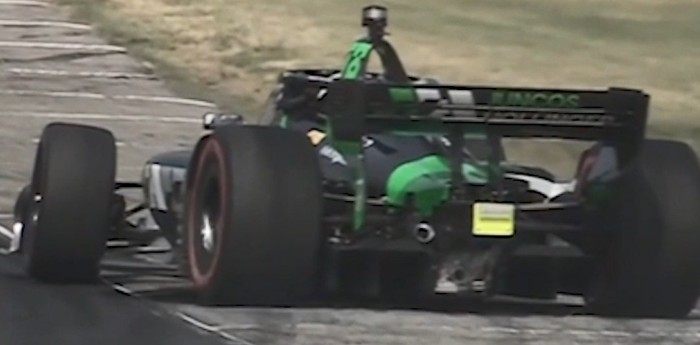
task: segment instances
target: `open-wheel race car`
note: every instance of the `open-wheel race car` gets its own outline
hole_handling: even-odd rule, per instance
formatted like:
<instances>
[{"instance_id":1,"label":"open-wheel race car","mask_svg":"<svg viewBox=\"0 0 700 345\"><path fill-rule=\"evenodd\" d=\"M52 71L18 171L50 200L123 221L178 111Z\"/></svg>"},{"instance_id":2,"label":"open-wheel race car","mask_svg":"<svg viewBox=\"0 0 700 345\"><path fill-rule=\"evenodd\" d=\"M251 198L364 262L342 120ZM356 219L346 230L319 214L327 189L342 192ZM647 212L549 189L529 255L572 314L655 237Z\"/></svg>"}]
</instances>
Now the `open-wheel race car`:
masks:
<instances>
[{"instance_id":1,"label":"open-wheel race car","mask_svg":"<svg viewBox=\"0 0 700 345\"><path fill-rule=\"evenodd\" d=\"M291 304L308 296L326 293L393 298L415 298L446 292L486 298L500 294L552 300L560 293L579 294L593 312L609 315L685 317L695 305L700 283L700 169L695 152L685 143L645 138L650 96L639 90L616 88L588 90L447 85L435 80L408 75L390 43L385 38L386 8L371 5L363 10L363 23L369 34L354 42L343 70L290 70L283 73L259 124L246 124L240 116L204 115L205 133L191 150L166 152L153 156L145 165L142 182L117 182L115 138L108 130L79 124L53 123L43 129L30 182L18 198L15 211L18 251L25 259L27 273L46 282L91 282L99 276L108 238L145 246L160 237L165 238L201 300L206 303ZM559 181L543 167L509 164L503 149L502 138L555 138L592 142L581 155L573 180ZM120 191L126 188L143 189L143 204L128 209ZM158 225L156 233L127 220L144 210ZM370 74L366 67L372 53L378 54L384 71Z\"/></svg>"}]
</instances>

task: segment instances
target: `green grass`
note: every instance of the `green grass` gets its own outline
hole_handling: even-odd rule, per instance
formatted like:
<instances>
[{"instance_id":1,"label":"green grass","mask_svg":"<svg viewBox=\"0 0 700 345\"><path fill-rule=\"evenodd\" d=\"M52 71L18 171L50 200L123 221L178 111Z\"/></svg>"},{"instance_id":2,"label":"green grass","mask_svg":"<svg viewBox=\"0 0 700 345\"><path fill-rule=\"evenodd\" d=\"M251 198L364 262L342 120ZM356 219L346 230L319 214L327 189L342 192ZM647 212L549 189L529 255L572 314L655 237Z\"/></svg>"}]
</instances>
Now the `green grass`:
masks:
<instances>
[{"instance_id":1,"label":"green grass","mask_svg":"<svg viewBox=\"0 0 700 345\"><path fill-rule=\"evenodd\" d=\"M528 86L592 87L620 86L645 89L652 95L650 134L681 138L700 148L700 123L696 109L700 109L700 44L700 8L694 0L433 0L384 0L375 2L389 6L391 37L409 71L459 83ZM362 34L358 14L367 1L346 0L54 0L69 7L74 16L97 24L103 34L113 42L127 46L139 56L154 63L179 93L213 100L227 107L257 113L280 71L292 67L339 67L352 40Z\"/></svg>"},{"instance_id":2,"label":"green grass","mask_svg":"<svg viewBox=\"0 0 700 345\"><path fill-rule=\"evenodd\" d=\"M75 20L93 24L99 34L113 44L127 47L132 55L153 65L156 74L162 78L173 92L184 97L191 97L214 102L225 111L248 113L257 111L256 101L244 94L231 92L214 86L186 67L172 60L161 57L173 50L176 42L170 33L162 31L154 30L146 23L132 22L126 25L120 16L114 14L112 4L107 0L54 0L59 4L65 6L69 11L69 15Z\"/></svg>"}]
</instances>

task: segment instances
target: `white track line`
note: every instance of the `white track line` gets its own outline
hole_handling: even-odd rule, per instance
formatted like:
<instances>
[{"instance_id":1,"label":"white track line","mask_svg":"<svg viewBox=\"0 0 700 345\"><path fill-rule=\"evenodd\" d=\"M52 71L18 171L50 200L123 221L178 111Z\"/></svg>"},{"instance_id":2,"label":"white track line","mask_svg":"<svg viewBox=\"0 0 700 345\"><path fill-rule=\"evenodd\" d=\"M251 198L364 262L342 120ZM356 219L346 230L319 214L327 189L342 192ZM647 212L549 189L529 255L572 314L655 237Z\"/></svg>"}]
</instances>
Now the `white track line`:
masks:
<instances>
[{"instance_id":1,"label":"white track line","mask_svg":"<svg viewBox=\"0 0 700 345\"><path fill-rule=\"evenodd\" d=\"M234 342L235 344L250 345L255 345L255 344L242 338L240 338L232 334L227 333L221 330L217 326L213 326L180 312L175 314L184 321L204 331L210 332L222 337L227 340Z\"/></svg>"},{"instance_id":2,"label":"white track line","mask_svg":"<svg viewBox=\"0 0 700 345\"><path fill-rule=\"evenodd\" d=\"M125 295L129 296L133 296L133 292L129 289L126 287L122 285L110 283L108 281L104 280L102 281L106 283L106 284L111 285L114 290Z\"/></svg>"},{"instance_id":3,"label":"white track line","mask_svg":"<svg viewBox=\"0 0 700 345\"><path fill-rule=\"evenodd\" d=\"M0 117L35 118L51 119L90 120L118 121L137 122L147 122L152 121L170 123L201 123L201 119L197 118L169 116L137 115L112 114L85 113L63 113L41 112L0 112Z\"/></svg>"},{"instance_id":4,"label":"white track line","mask_svg":"<svg viewBox=\"0 0 700 345\"><path fill-rule=\"evenodd\" d=\"M0 166L4 169L21 169L26 172L27 171L31 171L32 167L28 164L20 164L11 162L9 163L4 163ZM142 172L144 167L143 165L127 166L121 165L117 167L117 171L124 172ZM13 219L12 215L7 216L3 215L0 216L0 220L4 220ZM178 148L174 145L168 148ZM3 191L7 191L5 188ZM152 144L150 147L153 148Z\"/></svg>"},{"instance_id":5,"label":"white track line","mask_svg":"<svg viewBox=\"0 0 700 345\"><path fill-rule=\"evenodd\" d=\"M17 6L26 6L45 7L49 7L51 6L47 3L42 1L20 0L0 0L0 5Z\"/></svg>"},{"instance_id":6,"label":"white track line","mask_svg":"<svg viewBox=\"0 0 700 345\"><path fill-rule=\"evenodd\" d=\"M0 19L0 26L11 27L53 27L70 29L83 30L90 30L93 28L88 25L68 22L48 21L37 21L15 20L6 20Z\"/></svg>"},{"instance_id":7,"label":"white track line","mask_svg":"<svg viewBox=\"0 0 700 345\"><path fill-rule=\"evenodd\" d=\"M256 345L254 343L225 332L219 327L210 325L206 323L181 312L175 312L174 315L178 318L194 327L206 332L211 333L231 342L236 345ZM111 286L117 292L130 297L139 297L139 293L123 285L109 282L108 280L103 280L104 283Z\"/></svg>"},{"instance_id":8,"label":"white track line","mask_svg":"<svg viewBox=\"0 0 700 345\"><path fill-rule=\"evenodd\" d=\"M4 227L5 226L0 225L0 235L1 235L5 237L9 240L11 240L14 238L14 234L11 230Z\"/></svg>"},{"instance_id":9,"label":"white track line","mask_svg":"<svg viewBox=\"0 0 700 345\"><path fill-rule=\"evenodd\" d=\"M127 50L123 47L111 45L93 44L69 43L39 42L17 41L0 41L0 47L11 48L47 49L64 50L75 50L98 51L125 53Z\"/></svg>"},{"instance_id":10,"label":"white track line","mask_svg":"<svg viewBox=\"0 0 700 345\"><path fill-rule=\"evenodd\" d=\"M132 142L116 141L115 146L119 148L121 147L144 148L148 148L155 149L159 147L152 144L147 144ZM172 145L162 147L165 149L184 148L177 143L175 143ZM33 144L37 144L40 142L40 138L34 138L31 140Z\"/></svg>"},{"instance_id":11,"label":"white track line","mask_svg":"<svg viewBox=\"0 0 700 345\"><path fill-rule=\"evenodd\" d=\"M123 147L128 145L125 142L117 141L116 140L115 144L116 147ZM37 144L40 142L40 138L33 138L32 141L33 144ZM153 145L143 145L138 144L134 145L135 144L131 144L128 146L133 146L148 147Z\"/></svg>"},{"instance_id":12,"label":"white track line","mask_svg":"<svg viewBox=\"0 0 700 345\"><path fill-rule=\"evenodd\" d=\"M14 215L9 213L5 214L4 213L0 214L0 220L9 220L14 218Z\"/></svg>"},{"instance_id":13,"label":"white track line","mask_svg":"<svg viewBox=\"0 0 700 345\"><path fill-rule=\"evenodd\" d=\"M154 102L180 104L205 107L210 108L214 108L217 106L213 103L197 100L174 97L154 96L128 95L109 95L97 93L75 92L44 91L28 90L0 90L0 95L23 96L56 97L54 98L77 98L92 99L107 100L111 99L116 100Z\"/></svg>"},{"instance_id":14,"label":"white track line","mask_svg":"<svg viewBox=\"0 0 700 345\"><path fill-rule=\"evenodd\" d=\"M159 78L154 75L138 73L120 72L87 71L69 71L65 70L43 69L13 68L9 68L5 70L8 73L23 76L41 76L64 77L74 77L97 78L122 79L143 79L154 80Z\"/></svg>"},{"instance_id":15,"label":"white track line","mask_svg":"<svg viewBox=\"0 0 700 345\"><path fill-rule=\"evenodd\" d=\"M602 330L580 329L574 329L570 328L561 330L557 329L531 328L495 327L484 327L479 329L479 332L497 334L520 335L570 335L577 338L587 338L603 336L607 337L624 338L634 337L637 338L680 338L684 339L693 338L700 338L700 332L696 331L676 331L654 330L642 330L633 332L620 330Z\"/></svg>"}]
</instances>

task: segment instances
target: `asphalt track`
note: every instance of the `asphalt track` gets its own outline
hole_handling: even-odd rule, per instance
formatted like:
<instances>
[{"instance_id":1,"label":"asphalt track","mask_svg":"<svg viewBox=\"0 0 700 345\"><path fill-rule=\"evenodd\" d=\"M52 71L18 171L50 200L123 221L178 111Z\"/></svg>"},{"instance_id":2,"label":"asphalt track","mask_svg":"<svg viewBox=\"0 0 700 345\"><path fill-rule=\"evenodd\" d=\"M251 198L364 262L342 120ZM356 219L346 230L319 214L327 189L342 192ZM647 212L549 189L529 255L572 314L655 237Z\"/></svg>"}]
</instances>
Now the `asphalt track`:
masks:
<instances>
[{"instance_id":1,"label":"asphalt track","mask_svg":"<svg viewBox=\"0 0 700 345\"><path fill-rule=\"evenodd\" d=\"M185 281L135 267L125 274L110 270L104 271L105 283L95 286L45 286L23 277L17 258L0 255L0 344L216 344L312 344L316 345L393 344L700 344L700 317L697 311L686 321L605 319L584 315L575 303L541 304L507 301L478 305L446 298L410 306L391 306L374 303L323 302L298 308L207 308L194 304ZM147 66L128 57L123 48L108 45L92 33L89 26L71 23L55 8L45 2L12 0L0 0L0 214L0 246L7 243L8 214L18 190L28 177L36 141L43 126L52 121L74 121L101 125L111 129L119 140L119 177L132 179L138 176L143 162L153 153L179 146L190 146L201 133L198 124L201 113L212 108L204 102L174 98ZM161 272L167 258L151 254L138 257L116 254L109 257L110 262L155 264Z\"/></svg>"},{"instance_id":2,"label":"asphalt track","mask_svg":"<svg viewBox=\"0 0 700 345\"><path fill-rule=\"evenodd\" d=\"M190 326L183 327L182 321L166 312L130 297L117 293L107 285L94 287L90 286L45 286L28 279L20 270L21 265L16 258L1 258L0 263L0 330L0 343L9 345L16 344L92 344L115 345L140 344L162 344L185 345L195 344L210 345L224 344L215 336Z\"/></svg>"}]
</instances>

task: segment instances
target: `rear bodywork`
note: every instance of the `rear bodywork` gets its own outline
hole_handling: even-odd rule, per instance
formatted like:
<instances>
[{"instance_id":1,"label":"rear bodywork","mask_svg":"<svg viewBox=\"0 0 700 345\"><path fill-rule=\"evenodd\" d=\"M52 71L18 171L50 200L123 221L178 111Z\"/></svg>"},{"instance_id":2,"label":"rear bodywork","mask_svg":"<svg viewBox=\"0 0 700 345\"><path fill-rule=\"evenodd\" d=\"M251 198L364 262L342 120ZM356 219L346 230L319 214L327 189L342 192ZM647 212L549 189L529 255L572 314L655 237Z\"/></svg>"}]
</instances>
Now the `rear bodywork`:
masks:
<instances>
[{"instance_id":1,"label":"rear bodywork","mask_svg":"<svg viewBox=\"0 0 700 345\"><path fill-rule=\"evenodd\" d=\"M597 210L605 206L605 194L626 161L633 156L644 134L648 96L637 90L613 89L599 91L497 88L466 86L401 84L342 79L327 81L309 78L307 73L289 73L282 81L324 96L311 106L325 119L326 142L344 157L353 157L352 183L338 189L346 192L327 197L346 206L333 219L341 243L353 243L353 246L339 245L339 250L388 249L403 239L402 232L413 233L421 244L404 247L446 258L451 254L483 254L498 262L507 262L510 255L537 256L547 258L561 256L582 258L596 251L595 239L605 240L605 236L596 233ZM575 180L559 183L529 167L514 167L499 159L500 139L505 137L574 139L597 142L583 155ZM408 160L392 169L383 194L372 190L371 171L379 161L368 160L366 139L389 133L398 137L432 138L436 142L434 153ZM493 153L482 159L465 153L466 138L477 135Z\"/></svg>"},{"instance_id":2,"label":"rear bodywork","mask_svg":"<svg viewBox=\"0 0 700 345\"><path fill-rule=\"evenodd\" d=\"M506 293L549 298L558 292L583 292L588 282L588 275L610 237L601 225L601 211L608 207L618 178L635 155L645 134L649 97L643 91L617 88L590 90L444 85L435 80L408 75L394 48L384 38L382 17L363 22L370 33L353 44L342 69L291 70L283 72L260 124L280 127L306 135L318 154L324 199L322 260L325 288L380 293L389 287L389 293L411 291L445 291L490 294ZM128 208L125 196L116 192L114 198L109 246L142 247L161 237L169 242L175 262L181 262L183 213L189 167L193 149L159 153L146 162L140 182L118 182L114 190L141 189L144 202ZM502 145L503 138L553 138L588 141L592 145L581 154L574 178L561 182L543 167L510 164ZM26 189L18 198L15 209L16 250L20 251L23 223L31 221L35 202ZM242 124L241 117L205 114L203 124L205 130ZM372 53L377 55L384 70L377 73L366 71ZM137 217L144 210L148 217Z\"/></svg>"},{"instance_id":3,"label":"rear bodywork","mask_svg":"<svg viewBox=\"0 0 700 345\"><path fill-rule=\"evenodd\" d=\"M626 89L589 90L443 85L428 79L408 75L392 46L382 38L371 34L354 43L343 70L290 70L282 74L268 113L263 116L264 125L279 126L306 134L318 151L324 182L326 211L324 219L327 240L329 284L334 286L351 284L365 290L377 285L385 262L394 262L382 271L392 273L410 267L406 275L427 277L429 289L491 293L512 292L535 281L547 281L545 297L562 290L577 292L585 288L586 273L606 237L600 230L598 211L604 208L617 176L637 150L644 135L649 97L643 91ZM177 247L186 173L190 150L158 154L145 165L143 180L146 203L164 235ZM590 141L592 146L582 154L573 180L558 181L543 168L509 164L500 141L504 138L550 138ZM377 53L385 71L371 74L366 69L371 53Z\"/></svg>"}]
</instances>

